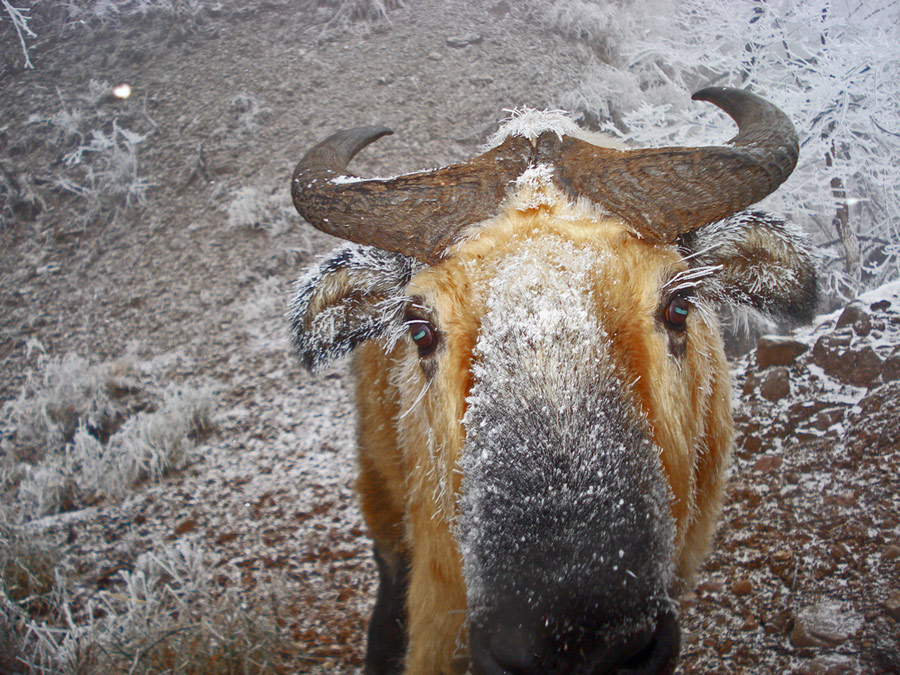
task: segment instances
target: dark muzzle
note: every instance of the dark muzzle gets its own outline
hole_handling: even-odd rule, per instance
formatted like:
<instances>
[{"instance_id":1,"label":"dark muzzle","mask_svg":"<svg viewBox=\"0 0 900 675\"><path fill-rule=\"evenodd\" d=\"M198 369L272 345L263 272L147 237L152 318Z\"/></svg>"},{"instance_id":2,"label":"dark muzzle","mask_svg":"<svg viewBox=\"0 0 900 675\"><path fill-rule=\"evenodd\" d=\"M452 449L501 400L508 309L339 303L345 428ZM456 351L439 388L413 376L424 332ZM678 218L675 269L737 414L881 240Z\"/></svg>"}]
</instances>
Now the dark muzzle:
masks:
<instances>
[{"instance_id":1,"label":"dark muzzle","mask_svg":"<svg viewBox=\"0 0 900 675\"><path fill-rule=\"evenodd\" d=\"M509 367L497 379L503 390L492 390L494 373L476 382L466 417L467 438L463 459L463 481L458 534L463 561L470 620L470 645L476 674L671 673L678 651L679 635L670 594L674 579L674 521L670 507L670 491L646 421L615 380L594 372L591 384L581 387L569 377L541 378ZM566 392L553 390L554 383L575 388Z\"/></svg>"},{"instance_id":2,"label":"dark muzzle","mask_svg":"<svg viewBox=\"0 0 900 675\"><path fill-rule=\"evenodd\" d=\"M484 623L471 626L470 643L473 673L477 675L543 675L549 673L600 675L616 673L623 675L652 675L673 673L679 649L680 634L675 615L671 610L664 610L656 617L655 622L645 628L622 633L619 629L610 631L618 637L610 641L604 639L605 629L602 625L593 630L585 630L580 641L562 639L532 615L524 616L517 613L500 613Z\"/></svg>"}]
</instances>

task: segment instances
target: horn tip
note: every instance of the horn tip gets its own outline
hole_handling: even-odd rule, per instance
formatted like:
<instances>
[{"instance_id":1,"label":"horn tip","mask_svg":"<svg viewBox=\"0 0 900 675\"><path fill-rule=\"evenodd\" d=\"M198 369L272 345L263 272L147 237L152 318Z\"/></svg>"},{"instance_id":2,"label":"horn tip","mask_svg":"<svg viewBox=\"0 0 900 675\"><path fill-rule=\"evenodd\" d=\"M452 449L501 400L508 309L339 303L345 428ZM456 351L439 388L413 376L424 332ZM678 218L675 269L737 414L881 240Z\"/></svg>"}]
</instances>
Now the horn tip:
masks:
<instances>
[{"instance_id":1,"label":"horn tip","mask_svg":"<svg viewBox=\"0 0 900 675\"><path fill-rule=\"evenodd\" d=\"M692 94L691 99L695 101L700 101L709 102L717 105L721 102L728 100L744 99L749 98L759 98L747 90L731 87L711 86L702 89Z\"/></svg>"}]
</instances>

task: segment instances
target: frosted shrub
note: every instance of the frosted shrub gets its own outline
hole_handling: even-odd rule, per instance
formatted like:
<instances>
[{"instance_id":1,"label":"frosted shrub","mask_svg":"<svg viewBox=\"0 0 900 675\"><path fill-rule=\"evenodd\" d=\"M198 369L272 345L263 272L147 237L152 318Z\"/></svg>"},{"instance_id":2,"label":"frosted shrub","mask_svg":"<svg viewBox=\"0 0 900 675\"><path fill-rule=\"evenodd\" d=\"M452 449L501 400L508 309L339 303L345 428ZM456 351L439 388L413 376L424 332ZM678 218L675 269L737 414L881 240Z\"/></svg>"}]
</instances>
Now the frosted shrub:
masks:
<instances>
[{"instance_id":1,"label":"frosted shrub","mask_svg":"<svg viewBox=\"0 0 900 675\"><path fill-rule=\"evenodd\" d=\"M259 189L252 187L241 187L234 192L232 199L226 208L228 216L227 226L234 228L246 228L262 230L273 236L283 233L290 227L290 223L295 216L289 196L285 191L281 190L274 194L264 195Z\"/></svg>"},{"instance_id":2,"label":"frosted shrub","mask_svg":"<svg viewBox=\"0 0 900 675\"><path fill-rule=\"evenodd\" d=\"M117 380L116 366L91 366L87 360L76 354L70 353L56 360L42 355L38 360L39 372L29 371L18 397L6 403L0 410L0 427L4 452L29 462L38 461L49 451L72 441L79 424L95 429L104 429L117 413L117 409L109 394L111 385ZM15 435L15 444L10 444L9 435Z\"/></svg>"},{"instance_id":3,"label":"frosted shrub","mask_svg":"<svg viewBox=\"0 0 900 675\"><path fill-rule=\"evenodd\" d=\"M24 68L28 69L33 68L29 55L28 48L25 38L28 37L33 38L38 36L29 28L30 14L30 8L24 7L15 7L7 0L0 0L6 13L12 22L17 34L24 56Z\"/></svg>"},{"instance_id":4,"label":"frosted shrub","mask_svg":"<svg viewBox=\"0 0 900 675\"><path fill-rule=\"evenodd\" d=\"M105 195L120 199L124 204L125 210L135 205L144 205L146 191L153 185L138 175L137 145L147 137L119 126L114 119L109 133L94 128L88 143L80 145L63 157L65 167L82 167L81 180L61 178L59 184L64 189L89 200Z\"/></svg>"},{"instance_id":5,"label":"frosted shrub","mask_svg":"<svg viewBox=\"0 0 900 675\"><path fill-rule=\"evenodd\" d=\"M164 392L162 405L157 411L150 413L139 413L127 420L120 430L110 438L99 459L102 472L95 486L98 491L120 497L134 484L145 480L158 481L173 469L181 465L189 448L193 446L193 439L210 429L213 397L211 389L172 388ZM91 446L86 442L85 447Z\"/></svg>"},{"instance_id":6,"label":"frosted shrub","mask_svg":"<svg viewBox=\"0 0 900 675\"><path fill-rule=\"evenodd\" d=\"M132 572L122 572L125 588L123 593L108 597L106 605L111 619L103 639L107 653L111 654L116 665L131 672L146 673L170 672L177 673L214 672L218 673L273 672L278 659L279 632L272 615L241 601L238 592L217 590L213 575L205 560L202 550L186 539L170 547L160 547L139 557Z\"/></svg>"},{"instance_id":7,"label":"frosted shrub","mask_svg":"<svg viewBox=\"0 0 900 675\"><path fill-rule=\"evenodd\" d=\"M643 145L714 144L726 140L733 130L713 107L690 103L689 93L710 84L751 88L781 107L793 119L802 140L799 165L785 186L766 200L766 207L785 214L815 236L822 254L826 293L839 300L851 298L865 287L873 287L900 275L900 168L896 161L900 148L897 124L900 108L900 5L894 2L847 3L812 0L805 2L722 2L718 0L686 0L675 5L662 2L630 40L622 40L621 73L601 64L591 67L580 90L563 96L562 105L585 110L611 121L606 130Z\"/></svg>"},{"instance_id":8,"label":"frosted shrub","mask_svg":"<svg viewBox=\"0 0 900 675\"><path fill-rule=\"evenodd\" d=\"M28 373L20 395L5 405L0 413L2 460L0 464L0 487L14 506L10 518L24 520L74 508L88 496L98 494L120 497L136 483L146 480L156 481L182 465L197 439L210 430L214 396L211 387L161 387L139 376L137 364L129 359L94 366L79 356L70 354L60 359L40 358L41 374Z\"/></svg>"},{"instance_id":9,"label":"frosted shrub","mask_svg":"<svg viewBox=\"0 0 900 675\"><path fill-rule=\"evenodd\" d=\"M112 223L128 212L145 206L147 193L154 185L141 173L140 150L149 135L131 129L137 122L133 117L125 126L118 116L129 114L116 106L105 105L113 89L108 81L92 79L84 90L68 101L58 89L59 109L51 115L32 114L26 122L27 135L43 143L45 151L52 152L54 157L62 155L62 162L53 163L52 172L33 177L31 171L17 165L18 159L11 158L0 160L0 196L5 211L11 216L22 215L30 219L46 206L44 192L52 190L76 197L66 208L66 223L75 223L83 229L97 221Z\"/></svg>"},{"instance_id":10,"label":"frosted shrub","mask_svg":"<svg viewBox=\"0 0 900 675\"><path fill-rule=\"evenodd\" d=\"M542 24L571 39L579 40L589 45L603 62L613 62L617 60L621 40L627 36L631 36L636 32L643 17L655 11L655 6L646 0L625 0L597 2L597 0L527 0L524 5L537 23Z\"/></svg>"},{"instance_id":11,"label":"frosted shrub","mask_svg":"<svg viewBox=\"0 0 900 675\"><path fill-rule=\"evenodd\" d=\"M372 22L383 21L390 21L389 11L404 6L403 0L326 0L326 4L334 7L333 13L325 28L333 28L346 25L353 21L359 20Z\"/></svg>"},{"instance_id":12,"label":"frosted shrub","mask_svg":"<svg viewBox=\"0 0 900 675\"><path fill-rule=\"evenodd\" d=\"M27 536L16 529L0 522L0 589L5 597L14 602L19 604L33 614L45 614L52 604L52 597L57 579L55 574L59 555L49 546L32 536Z\"/></svg>"}]
</instances>

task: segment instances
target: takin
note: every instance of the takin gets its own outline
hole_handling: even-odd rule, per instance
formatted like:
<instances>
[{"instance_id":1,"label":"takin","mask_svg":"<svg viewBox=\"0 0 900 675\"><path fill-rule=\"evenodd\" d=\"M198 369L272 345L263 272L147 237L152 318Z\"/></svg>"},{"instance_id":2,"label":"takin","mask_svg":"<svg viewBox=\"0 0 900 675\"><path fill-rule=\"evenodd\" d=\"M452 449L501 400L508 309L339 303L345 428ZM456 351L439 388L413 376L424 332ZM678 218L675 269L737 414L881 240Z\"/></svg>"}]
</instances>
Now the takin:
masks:
<instances>
[{"instance_id":1,"label":"takin","mask_svg":"<svg viewBox=\"0 0 900 675\"><path fill-rule=\"evenodd\" d=\"M296 209L312 226L349 242L298 279L289 312L292 344L313 371L353 350L358 420L359 501L373 541L380 584L368 631L365 673L522 674L672 673L680 646L676 603L706 552L720 509L733 436L729 375L717 317L718 306L728 304L799 322L811 319L818 291L812 253L796 228L750 206L775 190L793 171L799 154L796 130L783 112L757 95L738 89L709 87L693 96L722 108L738 124L738 134L724 146L618 149L599 146L562 114L527 111L502 126L484 153L462 164L388 178L365 179L346 172L353 155L391 130L379 126L340 131L308 151L293 173L292 194Z\"/></svg>"}]
</instances>

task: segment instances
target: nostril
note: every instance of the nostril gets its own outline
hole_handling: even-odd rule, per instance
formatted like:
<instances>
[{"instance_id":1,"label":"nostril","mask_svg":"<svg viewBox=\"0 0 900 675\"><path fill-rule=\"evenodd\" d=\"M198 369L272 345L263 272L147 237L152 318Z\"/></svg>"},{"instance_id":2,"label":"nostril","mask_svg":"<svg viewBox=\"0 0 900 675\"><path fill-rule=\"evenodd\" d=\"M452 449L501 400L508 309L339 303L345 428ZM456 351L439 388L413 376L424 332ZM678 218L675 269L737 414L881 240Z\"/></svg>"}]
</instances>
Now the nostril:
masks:
<instances>
[{"instance_id":1,"label":"nostril","mask_svg":"<svg viewBox=\"0 0 900 675\"><path fill-rule=\"evenodd\" d=\"M620 663L619 672L629 675L665 675L673 672L680 647L680 632L675 617L672 613L666 612L660 615L655 629L649 638L632 647L631 654L626 656Z\"/></svg>"},{"instance_id":2,"label":"nostril","mask_svg":"<svg viewBox=\"0 0 900 675\"><path fill-rule=\"evenodd\" d=\"M470 642L474 672L478 675L536 675L543 672L539 666L533 637L529 631L520 626L508 626L500 624L492 626L490 630L472 630Z\"/></svg>"},{"instance_id":3,"label":"nostril","mask_svg":"<svg viewBox=\"0 0 900 675\"><path fill-rule=\"evenodd\" d=\"M532 675L538 673L537 661L534 647L534 643L524 631L498 631L491 640L491 652L498 665L509 675Z\"/></svg>"}]
</instances>

